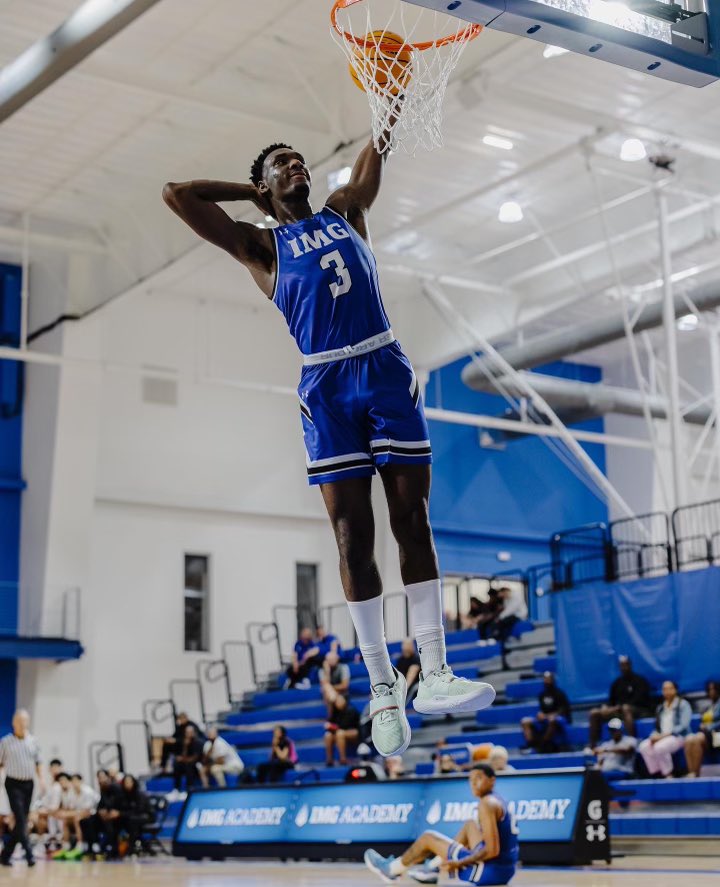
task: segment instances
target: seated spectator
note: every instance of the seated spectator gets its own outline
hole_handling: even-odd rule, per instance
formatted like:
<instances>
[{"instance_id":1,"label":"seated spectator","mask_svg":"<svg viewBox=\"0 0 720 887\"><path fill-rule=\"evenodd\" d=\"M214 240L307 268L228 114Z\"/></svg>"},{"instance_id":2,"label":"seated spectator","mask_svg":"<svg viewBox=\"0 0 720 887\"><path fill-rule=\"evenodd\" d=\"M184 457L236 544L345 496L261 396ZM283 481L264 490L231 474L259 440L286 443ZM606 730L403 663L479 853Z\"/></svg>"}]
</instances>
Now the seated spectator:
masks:
<instances>
[{"instance_id":1,"label":"seated spectator","mask_svg":"<svg viewBox=\"0 0 720 887\"><path fill-rule=\"evenodd\" d=\"M338 694L345 696L349 694L350 676L350 669L347 664L341 663L337 651L331 649L325 657L319 675L320 684L323 700L330 710Z\"/></svg>"},{"instance_id":2,"label":"seated spectator","mask_svg":"<svg viewBox=\"0 0 720 887\"><path fill-rule=\"evenodd\" d=\"M496 774L514 772L516 768L509 764L509 755L508 751L504 746L498 745L494 745L488 757L487 762L493 769Z\"/></svg>"},{"instance_id":3,"label":"seated spectator","mask_svg":"<svg viewBox=\"0 0 720 887\"><path fill-rule=\"evenodd\" d=\"M326 766L334 766L334 749L337 748L340 765L347 765L347 751L348 745L356 745L359 740L360 713L342 694L337 694L330 713L329 720L325 724L325 731L324 738L326 757Z\"/></svg>"},{"instance_id":4,"label":"seated spectator","mask_svg":"<svg viewBox=\"0 0 720 887\"><path fill-rule=\"evenodd\" d=\"M131 854L137 852L140 848L140 841L143 830L154 818L147 795L140 788L135 776L124 774L117 800L118 809L120 814L118 821L118 832L125 832L128 837L128 847ZM200 742L194 735L194 728L187 726L186 731L186 738L190 732L195 740Z\"/></svg>"},{"instance_id":5,"label":"seated spectator","mask_svg":"<svg viewBox=\"0 0 720 887\"><path fill-rule=\"evenodd\" d=\"M685 741L685 752L688 769L688 776L692 778L700 776L704 756L707 751L720 747L720 684L716 681L709 681L706 686L706 692L709 702L702 715L699 732L686 736Z\"/></svg>"},{"instance_id":6,"label":"seated spectator","mask_svg":"<svg viewBox=\"0 0 720 887\"><path fill-rule=\"evenodd\" d=\"M608 723L611 739L591 749L597 757L600 768L603 772L614 772L629 775L634 773L636 753L638 744L635 736L623 734L623 722L618 718L612 718Z\"/></svg>"},{"instance_id":7,"label":"seated spectator","mask_svg":"<svg viewBox=\"0 0 720 887\"><path fill-rule=\"evenodd\" d=\"M477 628L479 620L485 614L485 604L477 597L471 595L468 612L460 618L462 627L466 629Z\"/></svg>"},{"instance_id":8,"label":"seated spectator","mask_svg":"<svg viewBox=\"0 0 720 887\"><path fill-rule=\"evenodd\" d=\"M200 774L204 787L209 787L209 777L213 778L219 787L226 787L226 775L240 775L244 770L244 764L235 748L219 735L216 727L212 726L207 731L207 739L203 748L203 765Z\"/></svg>"},{"instance_id":9,"label":"seated spectator","mask_svg":"<svg viewBox=\"0 0 720 887\"><path fill-rule=\"evenodd\" d=\"M496 626L496 620L503 608L503 601L500 595L500 590L492 586L488 591L488 598L486 602L482 604L482 611L477 617L476 623L478 631L479 639L478 643L482 646L486 644L490 641L495 642L495 638L491 635Z\"/></svg>"},{"instance_id":10,"label":"seated spectator","mask_svg":"<svg viewBox=\"0 0 720 887\"><path fill-rule=\"evenodd\" d=\"M111 858L117 857L117 844L120 815L119 802L121 789L112 779L107 770L98 770L97 776L99 799L95 813L81 820L81 829L84 842L84 849L87 854L97 856L105 853Z\"/></svg>"},{"instance_id":11,"label":"seated spectator","mask_svg":"<svg viewBox=\"0 0 720 887\"><path fill-rule=\"evenodd\" d=\"M539 710L534 718L529 717L523 718L521 723L527 748L543 752L554 752L558 750L558 738L563 734L565 725L571 721L569 700L564 692L556 686L554 675L550 672L545 672L543 676L544 685L538 699L539 703Z\"/></svg>"},{"instance_id":12,"label":"seated spectator","mask_svg":"<svg viewBox=\"0 0 720 887\"><path fill-rule=\"evenodd\" d=\"M196 735L199 739L204 740L204 734L196 723L189 719L187 712L181 712L176 715L174 733L172 737L163 737L163 743L160 764L160 768L164 773L167 769L170 757L178 751L184 741L185 729L188 725L193 727Z\"/></svg>"},{"instance_id":13,"label":"seated spectator","mask_svg":"<svg viewBox=\"0 0 720 887\"><path fill-rule=\"evenodd\" d=\"M651 736L640 743L639 750L651 778L671 776L673 771L672 755L684 746L684 739L690 731L692 712L689 702L679 696L677 684L671 680L666 680L662 686L663 702L656 708L655 729Z\"/></svg>"},{"instance_id":14,"label":"seated spectator","mask_svg":"<svg viewBox=\"0 0 720 887\"><path fill-rule=\"evenodd\" d=\"M406 638L402 641L400 657L394 662L396 670L406 678L408 692L415 687L418 682L420 673L420 659L416 650L415 643L411 638Z\"/></svg>"},{"instance_id":15,"label":"seated spectator","mask_svg":"<svg viewBox=\"0 0 720 887\"><path fill-rule=\"evenodd\" d=\"M286 672L285 689L298 687L302 689L309 689L310 685L309 676L313 668L322 666L323 657L319 643L314 640L312 630L308 628L303 628L300 633L292 654L291 663Z\"/></svg>"},{"instance_id":16,"label":"seated spectator","mask_svg":"<svg viewBox=\"0 0 720 887\"><path fill-rule=\"evenodd\" d=\"M280 781L287 770L294 768L298 758L294 744L287 734L286 727L278 725L274 728L271 749L270 759L258 765L257 772L258 782L263 783Z\"/></svg>"},{"instance_id":17,"label":"seated spectator","mask_svg":"<svg viewBox=\"0 0 720 887\"><path fill-rule=\"evenodd\" d=\"M651 689L648 681L643 677L634 673L630 658L622 654L618 659L620 674L611 684L607 703L590 711L589 720L589 741L588 752L597 746L600 739L602 724L612 719L621 718L624 723L626 733L630 736L636 736L635 720L639 718L649 716L652 712Z\"/></svg>"},{"instance_id":18,"label":"seated spectator","mask_svg":"<svg viewBox=\"0 0 720 887\"><path fill-rule=\"evenodd\" d=\"M199 769L203 754L203 743L199 738L194 726L188 722L186 726L182 743L176 751L173 774L174 778L174 792L179 792L181 787L184 776L187 790L191 789L199 778Z\"/></svg>"},{"instance_id":19,"label":"seated spectator","mask_svg":"<svg viewBox=\"0 0 720 887\"><path fill-rule=\"evenodd\" d=\"M398 755L394 755L384 759L384 768L387 779L392 780L404 778L406 774L405 771L402 756Z\"/></svg>"},{"instance_id":20,"label":"seated spectator","mask_svg":"<svg viewBox=\"0 0 720 887\"><path fill-rule=\"evenodd\" d=\"M487 637L489 642L493 640L503 644L510 636L515 625L519 622L527 618L528 610L523 591L519 588L513 589L503 586L499 591L499 597L502 607L489 624Z\"/></svg>"},{"instance_id":21,"label":"seated spectator","mask_svg":"<svg viewBox=\"0 0 720 887\"><path fill-rule=\"evenodd\" d=\"M319 649L319 656L323 661L329 652L336 652L340 658L342 651L340 643L338 639L335 635L328 633L323 625L318 625L315 631L315 643Z\"/></svg>"},{"instance_id":22,"label":"seated spectator","mask_svg":"<svg viewBox=\"0 0 720 887\"><path fill-rule=\"evenodd\" d=\"M53 859L65 859L66 854L70 851L73 837L73 823L75 815L75 796L70 775L65 772L61 772L57 776L56 781L60 791L54 795L57 805L49 811L49 816L58 823L61 830L62 837L60 849L53 854Z\"/></svg>"},{"instance_id":23,"label":"seated spectator","mask_svg":"<svg viewBox=\"0 0 720 887\"><path fill-rule=\"evenodd\" d=\"M59 849L61 843L62 833L61 825L49 815L51 810L60 809L62 790L57 778L63 770L62 762L56 758L49 763L49 780L44 792L40 796L32 805L29 819L32 830L38 835L44 837L47 850Z\"/></svg>"},{"instance_id":24,"label":"seated spectator","mask_svg":"<svg viewBox=\"0 0 720 887\"><path fill-rule=\"evenodd\" d=\"M63 819L64 833L64 840L63 849L58 853L54 854L53 859L76 860L82 858L86 851L83 838L83 821L95 814L100 797L99 793L84 782L81 774L74 774L70 779L70 788L64 795L63 802L64 808L67 812ZM70 847L73 842L75 847Z\"/></svg>"}]
</instances>

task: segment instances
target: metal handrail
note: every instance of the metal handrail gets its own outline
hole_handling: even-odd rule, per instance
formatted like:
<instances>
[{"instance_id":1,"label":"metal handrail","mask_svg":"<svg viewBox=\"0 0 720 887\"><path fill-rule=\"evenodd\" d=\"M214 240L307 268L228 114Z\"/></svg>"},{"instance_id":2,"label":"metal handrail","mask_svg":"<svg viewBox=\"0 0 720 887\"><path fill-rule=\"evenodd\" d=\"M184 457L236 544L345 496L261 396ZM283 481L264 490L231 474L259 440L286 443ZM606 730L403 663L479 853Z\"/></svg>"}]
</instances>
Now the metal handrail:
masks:
<instances>
[{"instance_id":1,"label":"metal handrail","mask_svg":"<svg viewBox=\"0 0 720 887\"><path fill-rule=\"evenodd\" d=\"M198 683L202 689L203 679L209 684L217 683L223 680L225 687L225 696L228 707L232 705L230 690L229 674L227 663L224 659L201 659L196 661L196 672ZM204 698L204 689L203 691L203 700Z\"/></svg>"},{"instance_id":2,"label":"metal handrail","mask_svg":"<svg viewBox=\"0 0 720 887\"><path fill-rule=\"evenodd\" d=\"M152 737L149 724L143 719L124 719L116 723L116 735L118 747L123 748L125 747L122 741L122 727L142 725L144 730L144 734L147 757L148 770L152 764Z\"/></svg>"},{"instance_id":3,"label":"metal handrail","mask_svg":"<svg viewBox=\"0 0 720 887\"><path fill-rule=\"evenodd\" d=\"M116 760L119 772L124 772L124 754L122 744L116 740L97 740L91 742L88 747L89 760L90 766L90 775L94 774L100 769L107 769L112 765L103 759L104 752L109 749L114 749L116 756Z\"/></svg>"},{"instance_id":4,"label":"metal handrail","mask_svg":"<svg viewBox=\"0 0 720 887\"><path fill-rule=\"evenodd\" d=\"M169 716L172 721L174 731L177 713L174 700L167 698L163 699L153 699L145 700L142 704L142 708L143 720L150 725L158 724L167 719L167 716L163 717L158 717L158 711L166 706L169 707Z\"/></svg>"},{"instance_id":5,"label":"metal handrail","mask_svg":"<svg viewBox=\"0 0 720 887\"><path fill-rule=\"evenodd\" d=\"M257 642L263 644L275 642L278 656L278 661L281 667L284 663L280 643L279 632L277 624L273 622L248 622L245 627L246 637L248 642L252 647L252 629L256 628L258 632ZM267 675L262 676L267 678Z\"/></svg>"},{"instance_id":6,"label":"metal handrail","mask_svg":"<svg viewBox=\"0 0 720 887\"><path fill-rule=\"evenodd\" d=\"M253 647L248 641L236 640L224 641L221 647L221 654L226 663L230 661L228 654L228 650L232 647L239 647L246 648L248 652L253 686L258 687L258 678ZM229 668L228 670L228 684L230 692L230 700L231 704L240 695L234 693Z\"/></svg>"},{"instance_id":7,"label":"metal handrail","mask_svg":"<svg viewBox=\"0 0 720 887\"><path fill-rule=\"evenodd\" d=\"M194 686L197 690L202 724L206 725L206 716L202 686L200 682L196 679L174 679L169 682L169 696L175 705L174 690L181 685L186 686Z\"/></svg>"}]
</instances>

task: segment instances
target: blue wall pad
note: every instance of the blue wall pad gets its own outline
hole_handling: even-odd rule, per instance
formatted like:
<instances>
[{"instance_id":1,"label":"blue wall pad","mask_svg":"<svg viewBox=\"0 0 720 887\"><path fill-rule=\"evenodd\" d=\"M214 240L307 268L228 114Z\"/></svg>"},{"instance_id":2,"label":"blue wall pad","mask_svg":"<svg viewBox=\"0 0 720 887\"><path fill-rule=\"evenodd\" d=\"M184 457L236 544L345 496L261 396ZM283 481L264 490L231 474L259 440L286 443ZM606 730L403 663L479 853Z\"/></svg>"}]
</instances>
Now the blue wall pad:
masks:
<instances>
[{"instance_id":1,"label":"blue wall pad","mask_svg":"<svg viewBox=\"0 0 720 887\"><path fill-rule=\"evenodd\" d=\"M606 698L610 683L618 673L617 656L624 653L632 658L635 671L645 676L657 690L665 678L676 679L682 692L701 690L708 679L720 673L720 593L720 568L712 567L662 577L625 582L593 584L553 595L558 666L558 682L573 702Z\"/></svg>"}]
</instances>

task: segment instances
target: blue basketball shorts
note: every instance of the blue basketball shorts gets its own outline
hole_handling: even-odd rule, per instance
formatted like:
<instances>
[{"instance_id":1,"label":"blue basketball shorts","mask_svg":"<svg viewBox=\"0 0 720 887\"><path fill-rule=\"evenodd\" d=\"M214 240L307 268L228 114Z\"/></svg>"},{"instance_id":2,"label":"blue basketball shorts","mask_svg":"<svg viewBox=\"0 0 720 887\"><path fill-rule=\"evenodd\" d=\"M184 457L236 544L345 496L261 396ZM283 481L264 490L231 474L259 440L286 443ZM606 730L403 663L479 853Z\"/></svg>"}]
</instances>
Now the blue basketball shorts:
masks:
<instances>
[{"instance_id":1,"label":"blue basketball shorts","mask_svg":"<svg viewBox=\"0 0 720 887\"><path fill-rule=\"evenodd\" d=\"M507 885L515 874L515 866L511 864L496 864L491 861L467 866L461 869L457 873L459 880L486 887L493 885ZM447 859L453 861L461 860L470 856L485 845L479 845L471 851L457 842L452 842L448 848Z\"/></svg>"},{"instance_id":2,"label":"blue basketball shorts","mask_svg":"<svg viewBox=\"0 0 720 887\"><path fill-rule=\"evenodd\" d=\"M378 466L392 463L407 464L429 464L432 460L427 422L424 414L418 381L411 365L396 341L372 352L327 363L303 367L298 390L307 463L309 484L329 483L349 478L372 476Z\"/></svg>"}]
</instances>

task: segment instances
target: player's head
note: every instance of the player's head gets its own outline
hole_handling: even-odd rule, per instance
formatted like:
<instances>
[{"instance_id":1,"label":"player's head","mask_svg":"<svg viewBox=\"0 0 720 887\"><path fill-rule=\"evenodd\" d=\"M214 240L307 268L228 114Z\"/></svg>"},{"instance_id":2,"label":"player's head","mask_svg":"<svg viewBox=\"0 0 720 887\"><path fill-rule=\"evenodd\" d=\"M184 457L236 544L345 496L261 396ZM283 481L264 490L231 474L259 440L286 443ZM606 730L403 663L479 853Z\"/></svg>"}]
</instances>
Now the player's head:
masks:
<instances>
[{"instance_id":1,"label":"player's head","mask_svg":"<svg viewBox=\"0 0 720 887\"><path fill-rule=\"evenodd\" d=\"M302 155L290 146L283 143L275 143L263 149L253 163L251 169L251 182L268 198L270 203L307 199L310 191L311 177Z\"/></svg>"},{"instance_id":2,"label":"player's head","mask_svg":"<svg viewBox=\"0 0 720 887\"><path fill-rule=\"evenodd\" d=\"M713 703L720 699L720 682L713 680L709 680L706 685L706 693L709 698Z\"/></svg>"},{"instance_id":3,"label":"player's head","mask_svg":"<svg viewBox=\"0 0 720 887\"><path fill-rule=\"evenodd\" d=\"M619 718L611 718L608 723L608 729L614 741L618 742L622 737L623 721Z\"/></svg>"},{"instance_id":4,"label":"player's head","mask_svg":"<svg viewBox=\"0 0 720 887\"><path fill-rule=\"evenodd\" d=\"M496 778L494 769L488 763L478 763L472 767L469 778L471 790L475 797L481 798L490 793L494 787Z\"/></svg>"},{"instance_id":5,"label":"player's head","mask_svg":"<svg viewBox=\"0 0 720 887\"><path fill-rule=\"evenodd\" d=\"M632 672L632 663L630 659L627 655L620 655L618 658L619 668L622 676L629 676Z\"/></svg>"},{"instance_id":6,"label":"player's head","mask_svg":"<svg viewBox=\"0 0 720 887\"><path fill-rule=\"evenodd\" d=\"M555 676L553 672L547 671L543 675L543 682L545 687L548 688L555 686Z\"/></svg>"}]
</instances>

